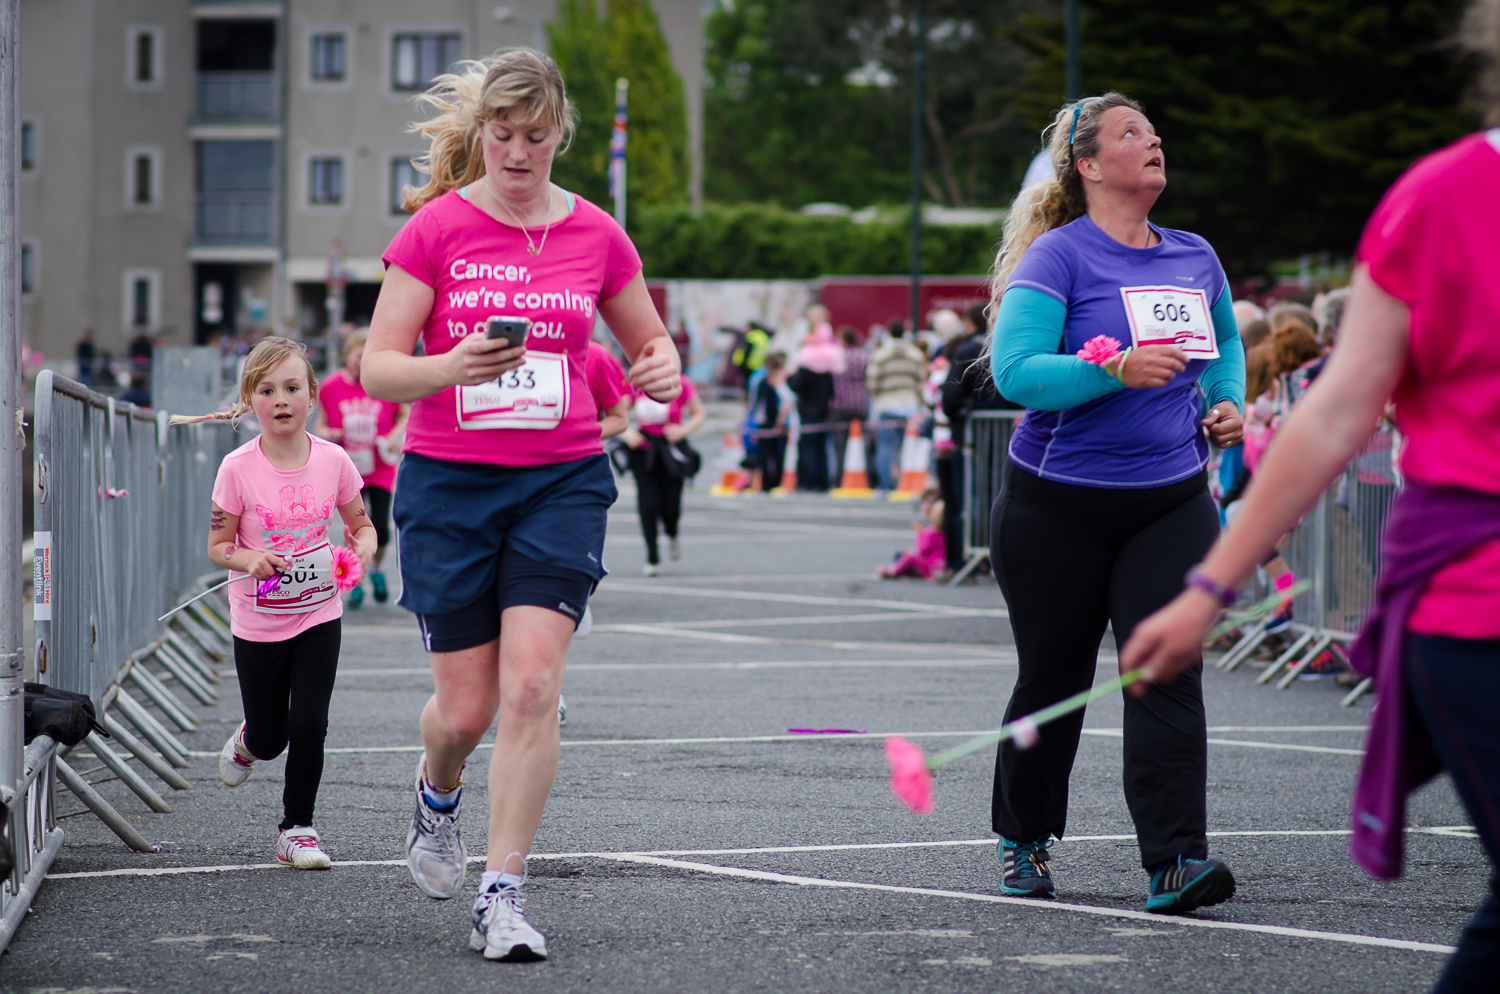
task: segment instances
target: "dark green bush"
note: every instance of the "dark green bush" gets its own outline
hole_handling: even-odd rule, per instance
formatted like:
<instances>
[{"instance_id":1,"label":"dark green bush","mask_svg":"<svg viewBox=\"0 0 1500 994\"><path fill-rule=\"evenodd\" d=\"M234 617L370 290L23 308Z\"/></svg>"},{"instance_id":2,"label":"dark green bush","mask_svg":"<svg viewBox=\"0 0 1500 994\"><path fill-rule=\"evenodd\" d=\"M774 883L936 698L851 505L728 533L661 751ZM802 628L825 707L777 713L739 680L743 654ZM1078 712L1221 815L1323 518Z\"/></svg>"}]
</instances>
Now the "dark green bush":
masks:
<instances>
[{"instance_id":1,"label":"dark green bush","mask_svg":"<svg viewBox=\"0 0 1500 994\"><path fill-rule=\"evenodd\" d=\"M846 217L809 216L768 205L707 205L696 215L686 206L642 206L631 209L628 230L642 257L647 278L815 278L826 275L899 275L909 272L909 230L904 215L860 224ZM998 227L984 226L923 227L922 272L933 275L983 274L989 270L999 235Z\"/></svg>"}]
</instances>

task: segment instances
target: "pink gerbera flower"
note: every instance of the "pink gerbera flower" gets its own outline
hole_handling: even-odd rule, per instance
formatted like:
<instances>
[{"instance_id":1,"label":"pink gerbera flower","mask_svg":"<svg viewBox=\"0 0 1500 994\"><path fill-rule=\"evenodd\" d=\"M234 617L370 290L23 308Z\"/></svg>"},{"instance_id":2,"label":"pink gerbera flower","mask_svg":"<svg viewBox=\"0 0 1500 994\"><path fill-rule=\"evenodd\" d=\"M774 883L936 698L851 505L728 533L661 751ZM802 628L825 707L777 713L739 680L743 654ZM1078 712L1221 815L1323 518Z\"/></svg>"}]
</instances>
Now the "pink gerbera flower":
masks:
<instances>
[{"instance_id":1,"label":"pink gerbera flower","mask_svg":"<svg viewBox=\"0 0 1500 994\"><path fill-rule=\"evenodd\" d=\"M1076 353L1078 357L1091 364L1102 366L1121 352L1121 342L1114 338L1103 335L1099 335L1085 342L1084 347Z\"/></svg>"},{"instance_id":2,"label":"pink gerbera flower","mask_svg":"<svg viewBox=\"0 0 1500 994\"><path fill-rule=\"evenodd\" d=\"M933 790L933 780L922 751L918 746L899 736L891 736L885 740L885 754L892 768L891 785L892 792L915 813L930 814L934 811Z\"/></svg>"},{"instance_id":3,"label":"pink gerbera flower","mask_svg":"<svg viewBox=\"0 0 1500 994\"><path fill-rule=\"evenodd\" d=\"M332 565L334 582L339 591L348 591L358 584L363 574L363 567L357 554L347 547L334 547L332 551Z\"/></svg>"}]
</instances>

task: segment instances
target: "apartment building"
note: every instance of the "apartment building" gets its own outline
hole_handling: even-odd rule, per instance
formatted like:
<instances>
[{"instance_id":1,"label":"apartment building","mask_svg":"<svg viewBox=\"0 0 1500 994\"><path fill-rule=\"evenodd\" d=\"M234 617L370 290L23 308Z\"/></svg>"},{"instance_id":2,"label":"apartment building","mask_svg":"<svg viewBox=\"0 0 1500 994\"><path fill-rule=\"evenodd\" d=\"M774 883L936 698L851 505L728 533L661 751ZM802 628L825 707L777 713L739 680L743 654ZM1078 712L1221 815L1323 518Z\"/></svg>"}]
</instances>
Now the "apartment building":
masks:
<instances>
[{"instance_id":1,"label":"apartment building","mask_svg":"<svg viewBox=\"0 0 1500 994\"><path fill-rule=\"evenodd\" d=\"M318 337L327 326L331 256L340 255L346 317L358 321L372 312L382 272L379 256L405 220L398 191L417 177L408 160L421 147L407 128L420 113L410 99L454 62L513 45L547 46L544 24L554 13L556 0L424 0L420 4L380 0L21 0L22 228L23 335L54 367L69 371L76 338L89 328L99 349L118 353L142 331L175 344L201 343L216 334L254 326ZM688 97L693 192L701 186L703 0L652 0Z\"/></svg>"}]
</instances>

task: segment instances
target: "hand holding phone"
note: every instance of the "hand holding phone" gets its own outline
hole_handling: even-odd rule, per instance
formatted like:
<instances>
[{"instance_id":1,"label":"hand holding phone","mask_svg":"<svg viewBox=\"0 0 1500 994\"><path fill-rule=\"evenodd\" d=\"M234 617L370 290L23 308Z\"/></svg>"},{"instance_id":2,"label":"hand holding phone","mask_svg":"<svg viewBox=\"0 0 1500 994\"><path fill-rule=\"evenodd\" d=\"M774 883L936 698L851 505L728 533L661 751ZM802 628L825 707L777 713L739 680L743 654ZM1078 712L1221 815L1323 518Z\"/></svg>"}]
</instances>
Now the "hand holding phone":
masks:
<instances>
[{"instance_id":1,"label":"hand holding phone","mask_svg":"<svg viewBox=\"0 0 1500 994\"><path fill-rule=\"evenodd\" d=\"M526 317L506 316L491 316L486 327L485 336L487 340L504 339L507 343L507 349L524 345L528 334L531 322Z\"/></svg>"}]
</instances>

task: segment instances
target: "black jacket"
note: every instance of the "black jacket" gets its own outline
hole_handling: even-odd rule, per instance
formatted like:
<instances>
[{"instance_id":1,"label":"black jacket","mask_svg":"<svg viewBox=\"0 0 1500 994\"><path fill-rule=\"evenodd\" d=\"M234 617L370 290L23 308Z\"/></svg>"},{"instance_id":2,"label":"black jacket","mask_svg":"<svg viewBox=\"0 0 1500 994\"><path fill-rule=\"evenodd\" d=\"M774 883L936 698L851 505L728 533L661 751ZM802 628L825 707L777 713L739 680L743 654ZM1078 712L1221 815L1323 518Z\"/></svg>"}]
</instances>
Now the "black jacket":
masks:
<instances>
[{"instance_id":1,"label":"black jacket","mask_svg":"<svg viewBox=\"0 0 1500 994\"><path fill-rule=\"evenodd\" d=\"M951 353L949 370L942 387L941 406L950 423L953 438L958 445L963 443L965 426L968 416L977 410L1017 409L1021 407L1000 395L996 389L988 364L980 361L984 351L985 337L979 334L974 334L958 342Z\"/></svg>"},{"instance_id":2,"label":"black jacket","mask_svg":"<svg viewBox=\"0 0 1500 994\"><path fill-rule=\"evenodd\" d=\"M797 408L799 419L805 424L820 424L827 421L834 392L834 376L830 373L820 373L802 366L788 378L787 385L797 396Z\"/></svg>"}]
</instances>

